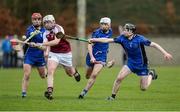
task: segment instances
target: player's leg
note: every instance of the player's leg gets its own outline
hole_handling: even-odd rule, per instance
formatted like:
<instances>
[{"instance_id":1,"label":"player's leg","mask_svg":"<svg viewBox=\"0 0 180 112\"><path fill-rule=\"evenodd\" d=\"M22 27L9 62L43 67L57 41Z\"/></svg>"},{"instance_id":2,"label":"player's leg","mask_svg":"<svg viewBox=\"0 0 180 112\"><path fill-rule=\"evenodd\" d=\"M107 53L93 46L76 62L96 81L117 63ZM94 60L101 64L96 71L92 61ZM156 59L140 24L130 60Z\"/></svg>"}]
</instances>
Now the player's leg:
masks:
<instances>
[{"instance_id":1,"label":"player's leg","mask_svg":"<svg viewBox=\"0 0 180 112\"><path fill-rule=\"evenodd\" d=\"M71 66L63 66L67 75L71 76L69 77L74 77L77 82L79 82L81 78L79 73L78 73L77 69Z\"/></svg>"},{"instance_id":2,"label":"player's leg","mask_svg":"<svg viewBox=\"0 0 180 112\"><path fill-rule=\"evenodd\" d=\"M93 69L93 67L88 67L86 71L86 79L89 79L92 73Z\"/></svg>"},{"instance_id":3,"label":"player's leg","mask_svg":"<svg viewBox=\"0 0 180 112\"><path fill-rule=\"evenodd\" d=\"M157 74L156 74L154 69L150 69L148 73L149 74L145 76L141 76L140 85L141 90L143 91L147 90L150 85L152 80L156 80L157 78Z\"/></svg>"},{"instance_id":4,"label":"player's leg","mask_svg":"<svg viewBox=\"0 0 180 112\"><path fill-rule=\"evenodd\" d=\"M109 98L108 96L108 100L112 100L115 99L117 93L120 87L121 83L124 79L125 78L131 73L131 71L126 64L124 67L123 65L123 67L120 71L117 77L114 82L112 90L112 94Z\"/></svg>"},{"instance_id":5,"label":"player's leg","mask_svg":"<svg viewBox=\"0 0 180 112\"><path fill-rule=\"evenodd\" d=\"M73 76L77 82L79 82L81 78L80 75L75 67L73 67L72 60L72 53L70 52L68 53L61 53L59 56L59 62L62 66L63 64L63 66L65 70L66 74L72 77Z\"/></svg>"},{"instance_id":6,"label":"player's leg","mask_svg":"<svg viewBox=\"0 0 180 112\"><path fill-rule=\"evenodd\" d=\"M150 85L152 80L152 76L150 75L146 75L148 76L141 76L140 83L140 87L142 91L148 90L147 89Z\"/></svg>"},{"instance_id":7,"label":"player's leg","mask_svg":"<svg viewBox=\"0 0 180 112\"><path fill-rule=\"evenodd\" d=\"M86 79L89 79L92 73L94 65L95 64L91 63L89 54L87 54L86 59L86 63L87 67L86 72Z\"/></svg>"},{"instance_id":8,"label":"player's leg","mask_svg":"<svg viewBox=\"0 0 180 112\"><path fill-rule=\"evenodd\" d=\"M37 68L37 69L41 78L43 79L47 77L47 68L44 66L40 67Z\"/></svg>"},{"instance_id":9,"label":"player's leg","mask_svg":"<svg viewBox=\"0 0 180 112\"><path fill-rule=\"evenodd\" d=\"M86 86L83 90L79 96L80 99L82 99L87 93L93 85L95 82L96 78L101 70L102 70L103 66L102 64L95 64L91 75L88 81Z\"/></svg>"},{"instance_id":10,"label":"player's leg","mask_svg":"<svg viewBox=\"0 0 180 112\"><path fill-rule=\"evenodd\" d=\"M52 97L53 89L54 75L56 69L59 63L56 61L52 60L48 60L48 65L47 63L48 68L47 83L47 92L46 90L44 94L46 98L51 100L54 98Z\"/></svg>"},{"instance_id":11,"label":"player's leg","mask_svg":"<svg viewBox=\"0 0 180 112\"><path fill-rule=\"evenodd\" d=\"M30 77L31 69L32 68L30 64L24 64L23 67L24 75L22 81L22 97L26 97L27 87L28 89L29 81Z\"/></svg>"}]
</instances>

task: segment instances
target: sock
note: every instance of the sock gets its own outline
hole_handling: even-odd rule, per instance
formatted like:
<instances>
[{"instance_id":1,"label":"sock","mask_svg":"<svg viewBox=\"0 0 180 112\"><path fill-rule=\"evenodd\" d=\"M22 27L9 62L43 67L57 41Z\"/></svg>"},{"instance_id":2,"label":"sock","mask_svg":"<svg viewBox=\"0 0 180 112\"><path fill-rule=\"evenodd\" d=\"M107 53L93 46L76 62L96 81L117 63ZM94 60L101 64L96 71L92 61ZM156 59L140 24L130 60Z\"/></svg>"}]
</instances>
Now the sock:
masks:
<instances>
[{"instance_id":1,"label":"sock","mask_svg":"<svg viewBox=\"0 0 180 112\"><path fill-rule=\"evenodd\" d=\"M53 87L48 87L47 90L50 94L51 93L53 92Z\"/></svg>"},{"instance_id":2,"label":"sock","mask_svg":"<svg viewBox=\"0 0 180 112\"><path fill-rule=\"evenodd\" d=\"M75 69L75 73L72 75L75 77L79 75L79 74L77 70L78 69Z\"/></svg>"},{"instance_id":3,"label":"sock","mask_svg":"<svg viewBox=\"0 0 180 112\"><path fill-rule=\"evenodd\" d=\"M22 96L26 96L26 92L22 92Z\"/></svg>"},{"instance_id":4,"label":"sock","mask_svg":"<svg viewBox=\"0 0 180 112\"><path fill-rule=\"evenodd\" d=\"M111 98L112 97L115 98L116 96L116 94L112 94Z\"/></svg>"},{"instance_id":5,"label":"sock","mask_svg":"<svg viewBox=\"0 0 180 112\"><path fill-rule=\"evenodd\" d=\"M85 96L87 94L88 90L84 89L81 93L82 96Z\"/></svg>"}]
</instances>

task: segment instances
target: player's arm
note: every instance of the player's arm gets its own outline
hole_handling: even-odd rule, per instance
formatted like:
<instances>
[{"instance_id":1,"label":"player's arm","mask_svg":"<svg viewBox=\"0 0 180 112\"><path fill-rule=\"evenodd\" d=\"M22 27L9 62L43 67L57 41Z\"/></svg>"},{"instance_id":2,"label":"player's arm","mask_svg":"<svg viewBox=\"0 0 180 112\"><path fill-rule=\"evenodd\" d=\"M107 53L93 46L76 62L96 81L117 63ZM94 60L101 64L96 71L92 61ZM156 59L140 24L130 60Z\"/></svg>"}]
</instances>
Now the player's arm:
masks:
<instances>
[{"instance_id":1,"label":"player's arm","mask_svg":"<svg viewBox=\"0 0 180 112\"><path fill-rule=\"evenodd\" d=\"M165 59L167 60L171 60L172 59L172 55L169 53L158 44L154 42L151 42L150 46L155 48L161 52L164 56Z\"/></svg>"},{"instance_id":2,"label":"player's arm","mask_svg":"<svg viewBox=\"0 0 180 112\"><path fill-rule=\"evenodd\" d=\"M114 42L114 39L112 38L91 38L93 39L89 39L89 42L93 43L97 42L104 43L109 43Z\"/></svg>"},{"instance_id":3,"label":"player's arm","mask_svg":"<svg viewBox=\"0 0 180 112\"><path fill-rule=\"evenodd\" d=\"M60 42L61 38L57 38L55 35L55 39L51 41L45 42L41 45L45 46L52 46L56 45Z\"/></svg>"},{"instance_id":4,"label":"player's arm","mask_svg":"<svg viewBox=\"0 0 180 112\"><path fill-rule=\"evenodd\" d=\"M48 47L47 45L45 52L44 50L44 55L46 62L47 62L50 49L49 45Z\"/></svg>"},{"instance_id":5,"label":"player's arm","mask_svg":"<svg viewBox=\"0 0 180 112\"><path fill-rule=\"evenodd\" d=\"M42 43L37 43L31 42L30 41L29 46L37 48L41 50L46 50L46 46L43 46Z\"/></svg>"},{"instance_id":6,"label":"player's arm","mask_svg":"<svg viewBox=\"0 0 180 112\"><path fill-rule=\"evenodd\" d=\"M96 61L93 55L93 49L92 51L93 47L92 49L93 44L88 44L88 50L90 57L91 60L89 60L93 63L95 61Z\"/></svg>"}]
</instances>

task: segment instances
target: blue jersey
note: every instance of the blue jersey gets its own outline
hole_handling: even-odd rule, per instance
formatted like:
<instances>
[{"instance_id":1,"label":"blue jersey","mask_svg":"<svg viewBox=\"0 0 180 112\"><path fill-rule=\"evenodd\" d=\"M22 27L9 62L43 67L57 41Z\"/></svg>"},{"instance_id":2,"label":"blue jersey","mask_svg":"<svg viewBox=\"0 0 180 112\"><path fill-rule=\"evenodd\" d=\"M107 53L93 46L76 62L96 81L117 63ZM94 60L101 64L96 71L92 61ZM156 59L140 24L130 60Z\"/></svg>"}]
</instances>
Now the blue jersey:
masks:
<instances>
[{"instance_id":1,"label":"blue jersey","mask_svg":"<svg viewBox=\"0 0 180 112\"><path fill-rule=\"evenodd\" d=\"M25 57L26 55L30 55L36 57L40 57L44 56L43 51L37 48L33 47L28 47L25 53ZM41 27L43 28L40 29L41 33L33 37L30 41L31 42L39 43L43 43L43 33L45 32L45 28ZM31 33L35 31L36 30L34 26L32 25L27 28L26 37L29 38Z\"/></svg>"},{"instance_id":2,"label":"blue jersey","mask_svg":"<svg viewBox=\"0 0 180 112\"><path fill-rule=\"evenodd\" d=\"M100 28L96 30L92 33L92 38L111 38L112 36L112 29L111 29L106 33L103 32L101 28ZM102 51L100 52L107 53L108 52L109 44L110 43L98 43L98 42L94 44L93 47L93 52Z\"/></svg>"},{"instance_id":3,"label":"blue jersey","mask_svg":"<svg viewBox=\"0 0 180 112\"><path fill-rule=\"evenodd\" d=\"M24 54L25 55L24 58L24 63L25 63L37 66L43 66L45 65L44 52L44 51L37 48L28 46L28 47ZM35 36L31 39L30 40L29 42L42 43L43 43L43 33L45 32L45 28L41 27L43 28L40 29L41 33ZM26 37L29 38L31 33L35 31L36 30L34 26L32 25L27 28Z\"/></svg>"},{"instance_id":4,"label":"blue jersey","mask_svg":"<svg viewBox=\"0 0 180 112\"><path fill-rule=\"evenodd\" d=\"M136 35L138 34L134 35L134 37L130 40L126 37L124 35L120 35L120 36L114 39L114 42L119 43L121 44L125 51L128 57L128 61L133 63L136 64L140 65L147 64L147 57L145 51L144 45L147 46L149 46L151 43L151 41L150 41L143 36L141 35Z\"/></svg>"},{"instance_id":5,"label":"blue jersey","mask_svg":"<svg viewBox=\"0 0 180 112\"><path fill-rule=\"evenodd\" d=\"M128 67L132 70L131 71L136 73L140 71L137 70L144 70L146 71L138 74L140 75L147 75L147 62L148 62L144 46L149 46L151 43L151 41L150 41L144 37L145 36L135 34L133 38L130 40L126 37L124 35L120 35L120 36L114 39L115 44L116 43L120 43L124 49L128 57L128 64L127 62Z\"/></svg>"},{"instance_id":6,"label":"blue jersey","mask_svg":"<svg viewBox=\"0 0 180 112\"><path fill-rule=\"evenodd\" d=\"M94 44L92 47L93 50L92 50L94 58L96 59L96 61L106 62L107 56L109 45L109 43L97 43L99 42L95 43ZM112 29L109 30L109 31L105 33L106 32L103 32L101 28L99 28L95 30L92 34L92 38L111 38L112 34ZM88 52L86 59L86 63L88 66L92 66L94 65L90 63L90 57Z\"/></svg>"}]
</instances>

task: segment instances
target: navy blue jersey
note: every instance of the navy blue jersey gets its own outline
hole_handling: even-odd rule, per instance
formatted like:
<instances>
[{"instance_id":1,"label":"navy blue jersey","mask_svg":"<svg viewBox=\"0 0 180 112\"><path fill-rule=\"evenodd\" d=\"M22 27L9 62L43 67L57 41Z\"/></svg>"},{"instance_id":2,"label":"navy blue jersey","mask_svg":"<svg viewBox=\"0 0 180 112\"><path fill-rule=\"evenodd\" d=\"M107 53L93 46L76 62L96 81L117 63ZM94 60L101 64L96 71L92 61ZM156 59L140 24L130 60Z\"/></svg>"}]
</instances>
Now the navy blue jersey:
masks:
<instances>
[{"instance_id":1,"label":"navy blue jersey","mask_svg":"<svg viewBox=\"0 0 180 112\"><path fill-rule=\"evenodd\" d=\"M108 49L109 47L109 43L97 43L99 42L93 44L95 45L92 46L93 52L92 50L93 54L93 55L96 60L97 61L101 61L99 62L105 63L107 58ZM92 38L111 38L112 34L112 29L111 29L106 33L103 32L102 29L99 28L95 30L92 34ZM89 52L86 57L86 63L87 65L92 67L93 66L95 65L90 62L90 57Z\"/></svg>"},{"instance_id":2,"label":"navy blue jersey","mask_svg":"<svg viewBox=\"0 0 180 112\"><path fill-rule=\"evenodd\" d=\"M29 55L35 57L43 57L44 56L43 52L44 51L34 47L28 47L25 53L25 56ZM41 27L43 28L40 29L41 33L33 37L30 41L31 42L39 43L43 43L43 33L45 32L45 28ZM26 33L26 37L29 38L31 33L35 31L36 30L34 26L32 25L28 27Z\"/></svg>"},{"instance_id":3,"label":"navy blue jersey","mask_svg":"<svg viewBox=\"0 0 180 112\"><path fill-rule=\"evenodd\" d=\"M124 35L120 35L120 36L114 39L115 44L116 43L120 43L124 49L128 57L128 61L129 65L130 63L134 65L135 66L143 66L147 65L147 60L148 62L144 46L149 46L151 43L151 41L150 41L143 36L141 35L135 34L133 38L130 40L126 37Z\"/></svg>"},{"instance_id":4,"label":"navy blue jersey","mask_svg":"<svg viewBox=\"0 0 180 112\"><path fill-rule=\"evenodd\" d=\"M45 61L44 55L44 51L37 48L28 46L26 50L25 49L24 58L24 64L28 64L38 67L45 66L46 62ZM44 39L43 41L43 33L45 32L45 28L42 28L40 29L41 33L35 36L31 39L30 40L29 42L42 43L43 43ZM29 38L30 36L30 34L36 30L34 27L35 26L30 26L27 28L26 37Z\"/></svg>"},{"instance_id":5,"label":"navy blue jersey","mask_svg":"<svg viewBox=\"0 0 180 112\"><path fill-rule=\"evenodd\" d=\"M101 28L99 28L95 30L92 34L92 38L111 38L112 36L112 29L111 29L106 33L103 32ZM93 52L97 52L98 51L106 53L108 52L109 44L110 43L98 43L98 42L94 44L93 47Z\"/></svg>"}]
</instances>

